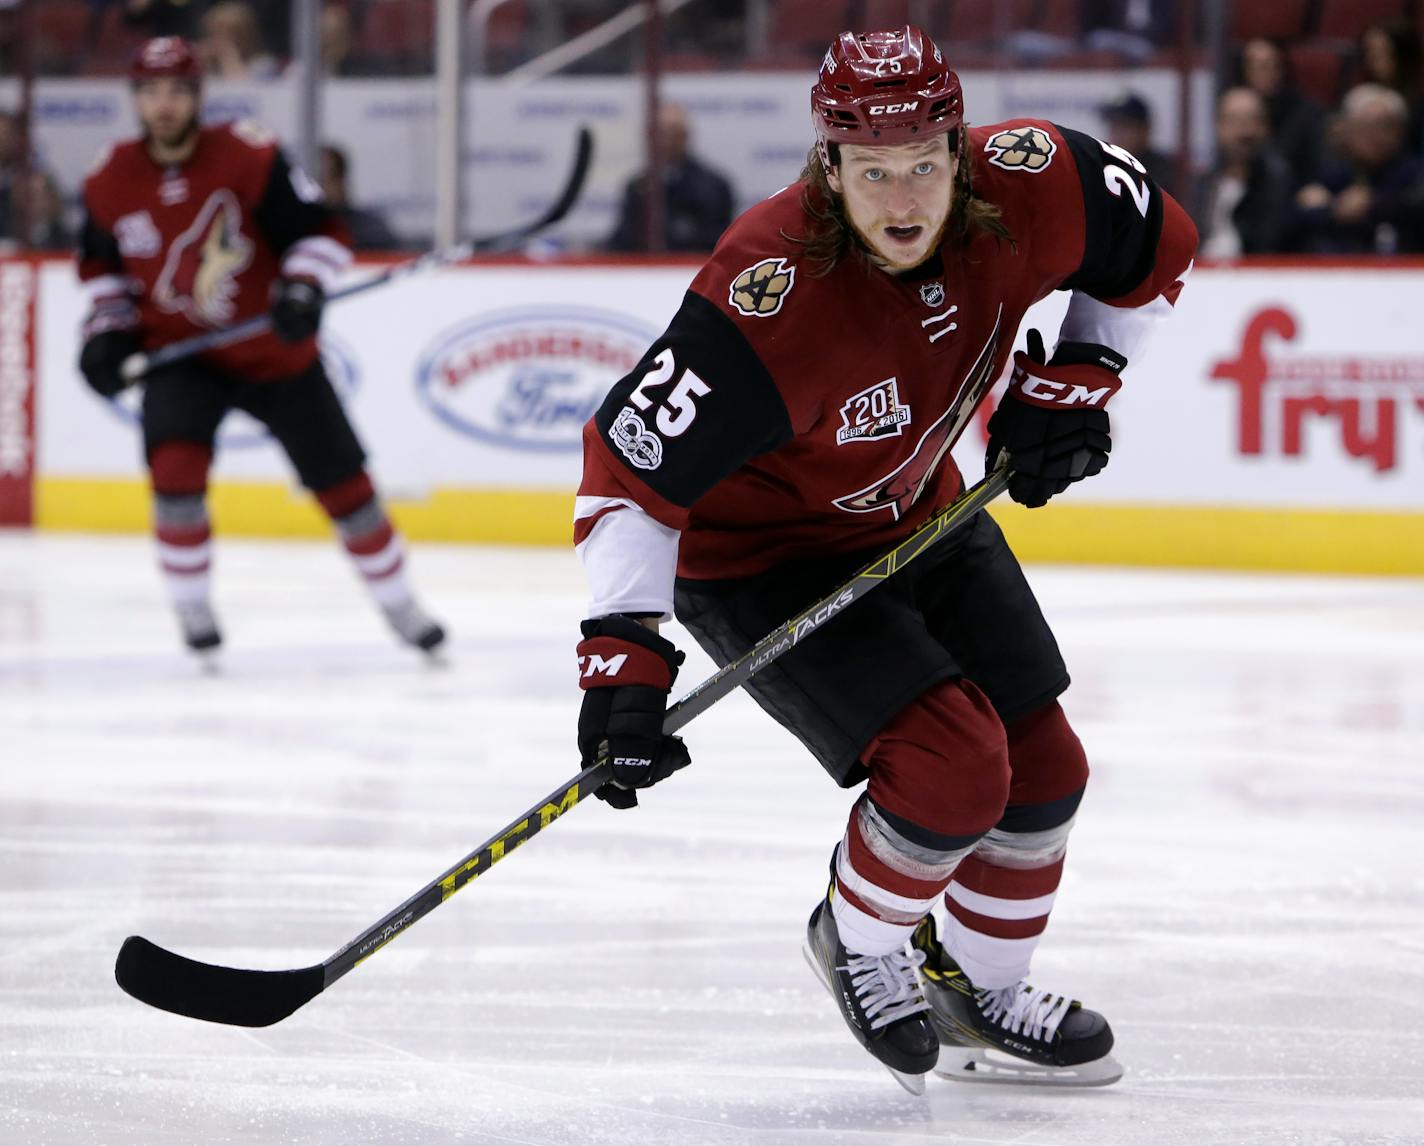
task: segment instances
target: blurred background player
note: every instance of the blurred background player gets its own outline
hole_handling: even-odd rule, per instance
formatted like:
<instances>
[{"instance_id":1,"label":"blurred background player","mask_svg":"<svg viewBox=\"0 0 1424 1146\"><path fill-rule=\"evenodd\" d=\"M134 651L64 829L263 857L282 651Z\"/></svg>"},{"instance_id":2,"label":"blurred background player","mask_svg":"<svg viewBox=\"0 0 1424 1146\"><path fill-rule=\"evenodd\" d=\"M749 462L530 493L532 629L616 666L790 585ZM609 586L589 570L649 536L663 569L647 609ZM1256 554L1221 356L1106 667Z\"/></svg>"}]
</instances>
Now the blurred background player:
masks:
<instances>
[{"instance_id":1,"label":"blurred background player","mask_svg":"<svg viewBox=\"0 0 1424 1146\"><path fill-rule=\"evenodd\" d=\"M209 594L210 534L206 492L218 426L229 409L242 409L266 425L333 523L370 593L402 640L427 652L442 644L444 632L416 603L405 575L403 547L371 485L364 453L321 364L316 341L326 290L352 262L347 237L308 176L288 163L273 139L255 123L199 125L200 63L188 42L171 37L150 40L133 59L130 76L142 136L114 146L85 182L79 273L93 305L84 326L80 370L94 391L110 399L127 385L120 368L129 356L267 312L272 316L272 331L153 372L143 381L143 442L154 495L154 525L166 584L190 649L210 650L222 642Z\"/></svg>"},{"instance_id":2,"label":"blurred background player","mask_svg":"<svg viewBox=\"0 0 1424 1146\"><path fill-rule=\"evenodd\" d=\"M1005 366L1027 307L1057 288L1073 291L1051 360L1034 330L989 425L988 466L1008 463L1010 497L1032 509L1106 466L1111 445L1106 404L1158 321L1170 314L1197 243L1193 224L1125 149L1038 119L968 128L959 81L937 46L916 27L840 37L827 54L811 98L817 139L800 181L741 215L696 276L672 323L584 428L584 472L574 532L594 597L578 649L583 702L577 736L585 764L607 756L614 778L598 795L620 809L690 761L682 739L662 735L666 702L683 656L655 627L673 611L721 666L920 526L964 485L949 450ZM1049 918L1089 764L1057 698L1070 683L1055 640L995 520L981 512L964 529L747 682L757 703L796 735L841 787L868 781L833 855L831 887L808 922L807 955L858 1041L916 1093L927 1071L994 1080L986 1048L1013 1055L1010 1078L1076 1086L1116 1080L1108 1021L1066 996L1029 984L1030 959ZM943 899L947 920L943 945L930 911Z\"/></svg>"}]
</instances>

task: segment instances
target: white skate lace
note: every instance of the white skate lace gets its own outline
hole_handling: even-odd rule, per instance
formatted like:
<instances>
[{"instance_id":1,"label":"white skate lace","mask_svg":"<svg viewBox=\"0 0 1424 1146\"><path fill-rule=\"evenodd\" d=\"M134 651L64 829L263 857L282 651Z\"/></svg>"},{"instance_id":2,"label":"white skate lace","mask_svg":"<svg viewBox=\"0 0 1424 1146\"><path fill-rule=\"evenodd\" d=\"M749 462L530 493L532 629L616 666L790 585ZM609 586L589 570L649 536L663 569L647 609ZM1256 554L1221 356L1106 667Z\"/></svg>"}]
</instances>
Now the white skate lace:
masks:
<instances>
[{"instance_id":1,"label":"white skate lace","mask_svg":"<svg viewBox=\"0 0 1424 1146\"><path fill-rule=\"evenodd\" d=\"M982 990L979 994L978 1003L985 1018L1014 1034L1022 1033L1033 1039L1045 1042L1051 1041L1058 1031L1059 1026L1071 1007L1071 1000L1042 989L1036 989L1021 981L1015 985L995 990Z\"/></svg>"},{"instance_id":2,"label":"white skate lace","mask_svg":"<svg viewBox=\"0 0 1424 1146\"><path fill-rule=\"evenodd\" d=\"M848 954L848 962L843 969L851 975L851 982L872 1030L877 1030L897 1020L928 1010L917 971L926 958L922 951L902 949L883 956Z\"/></svg>"}]
</instances>

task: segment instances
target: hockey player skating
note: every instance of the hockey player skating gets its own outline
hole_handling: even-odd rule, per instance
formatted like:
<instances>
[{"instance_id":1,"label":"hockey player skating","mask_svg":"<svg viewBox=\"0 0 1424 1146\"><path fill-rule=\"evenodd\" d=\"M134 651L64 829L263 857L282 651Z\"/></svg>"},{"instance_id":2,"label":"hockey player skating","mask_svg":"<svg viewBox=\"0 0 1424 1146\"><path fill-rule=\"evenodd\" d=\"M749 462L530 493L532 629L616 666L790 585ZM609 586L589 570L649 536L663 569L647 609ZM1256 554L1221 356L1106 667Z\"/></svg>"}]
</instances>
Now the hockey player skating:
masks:
<instances>
[{"instance_id":1,"label":"hockey player skating","mask_svg":"<svg viewBox=\"0 0 1424 1146\"><path fill-rule=\"evenodd\" d=\"M144 450L153 489L155 531L164 578L188 647L203 653L222 643L209 595L211 535L205 496L218 426L230 408L242 409L266 425L334 525L377 605L402 640L426 652L439 647L445 632L415 601L406 577L403 548L373 488L360 445L323 369L316 343L325 292L352 260L344 229L307 175L289 165L271 135L254 123L199 125L201 67L190 44L169 36L147 42L136 56L129 72L142 136L111 147L84 185L85 222L81 239L80 275L92 305L84 326L80 370L95 392L110 398L128 385L120 370L127 357L270 311L272 331L154 371L145 380L142 405Z\"/></svg>"},{"instance_id":2,"label":"hockey player skating","mask_svg":"<svg viewBox=\"0 0 1424 1146\"><path fill-rule=\"evenodd\" d=\"M1011 385L990 422L989 465L1007 460L1012 498L1034 508L1105 467L1110 447L1107 404L1156 321L1170 314L1196 246L1194 227L1127 151L1040 120L968 127L959 82L939 49L916 27L896 31L841 35L825 57L811 100L817 141L800 181L745 213L724 235L666 331L585 427L585 465L574 530L593 596L578 652L584 697L577 738L586 763L607 752L615 780L598 794L618 808L689 762L686 746L660 729L681 655L656 629L673 612L722 665L943 507L963 486L949 450L1005 365L1026 308L1055 289L1072 293L1051 358L1036 331L1014 357ZM857 1039L916 1093L931 1068L958 1078L1099 1085L1119 1078L1108 1021L1069 998L1030 983L1030 958L1049 916L1089 768L1057 699L1070 683L1058 647L993 518L983 515L753 678L748 690L845 787L868 780L833 854L830 888L809 919L806 953ZM930 912L942 900L947 914L940 936Z\"/></svg>"}]
</instances>

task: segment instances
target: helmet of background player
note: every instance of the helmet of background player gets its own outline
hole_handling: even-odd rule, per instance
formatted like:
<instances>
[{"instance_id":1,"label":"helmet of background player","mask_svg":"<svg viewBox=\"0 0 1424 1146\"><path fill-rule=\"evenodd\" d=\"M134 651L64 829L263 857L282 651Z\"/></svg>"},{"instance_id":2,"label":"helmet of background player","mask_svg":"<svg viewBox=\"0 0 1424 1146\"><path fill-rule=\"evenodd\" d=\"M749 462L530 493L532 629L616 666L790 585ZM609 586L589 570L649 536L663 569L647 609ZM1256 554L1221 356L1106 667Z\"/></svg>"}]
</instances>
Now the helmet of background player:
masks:
<instances>
[{"instance_id":1,"label":"helmet of background player","mask_svg":"<svg viewBox=\"0 0 1424 1146\"><path fill-rule=\"evenodd\" d=\"M963 122L962 86L937 45L919 28L909 24L899 30L863 33L843 32L827 51L810 98L821 161L828 169L837 166L835 145L845 143L874 146L899 144L951 133L950 152L957 150L957 133Z\"/></svg>"},{"instance_id":2,"label":"helmet of background player","mask_svg":"<svg viewBox=\"0 0 1424 1146\"><path fill-rule=\"evenodd\" d=\"M131 86L135 86L147 80L167 77L186 81L196 91L201 87L203 68L194 47L182 37L171 36L151 39L142 45L131 59L128 73Z\"/></svg>"}]
</instances>

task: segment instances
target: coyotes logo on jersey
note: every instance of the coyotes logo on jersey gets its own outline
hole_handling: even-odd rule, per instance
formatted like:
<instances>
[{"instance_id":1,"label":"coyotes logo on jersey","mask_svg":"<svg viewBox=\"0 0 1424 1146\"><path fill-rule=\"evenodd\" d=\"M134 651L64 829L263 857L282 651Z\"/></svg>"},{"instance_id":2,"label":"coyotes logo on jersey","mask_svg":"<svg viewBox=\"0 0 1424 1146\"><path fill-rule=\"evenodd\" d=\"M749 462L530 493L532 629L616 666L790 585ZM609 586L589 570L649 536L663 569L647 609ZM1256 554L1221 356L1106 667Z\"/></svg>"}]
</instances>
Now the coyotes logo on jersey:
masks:
<instances>
[{"instance_id":1,"label":"coyotes logo on jersey","mask_svg":"<svg viewBox=\"0 0 1424 1146\"><path fill-rule=\"evenodd\" d=\"M930 478L959 437L980 402L991 389L994 379L994 366L1003 320L1003 307L1000 303L994 327L972 367L966 374L949 406L937 421L923 434L910 457L885 477L857 492L835 499L834 506L849 513L868 513L887 508L895 520L900 520L918 500Z\"/></svg>"},{"instance_id":2,"label":"coyotes logo on jersey","mask_svg":"<svg viewBox=\"0 0 1424 1146\"><path fill-rule=\"evenodd\" d=\"M223 188L213 192L204 203L192 225L173 242L153 291L154 302L168 313L184 313L192 322L213 327L228 325L234 320L239 289L237 278L252 262L253 242L241 231L243 212L233 191Z\"/></svg>"}]
</instances>

